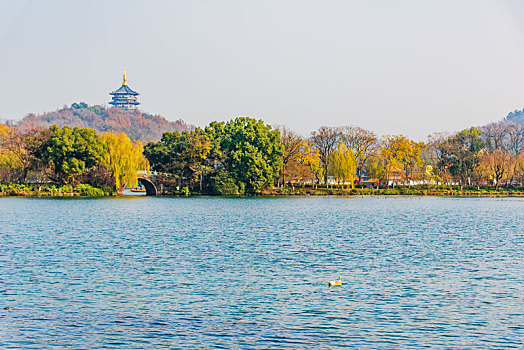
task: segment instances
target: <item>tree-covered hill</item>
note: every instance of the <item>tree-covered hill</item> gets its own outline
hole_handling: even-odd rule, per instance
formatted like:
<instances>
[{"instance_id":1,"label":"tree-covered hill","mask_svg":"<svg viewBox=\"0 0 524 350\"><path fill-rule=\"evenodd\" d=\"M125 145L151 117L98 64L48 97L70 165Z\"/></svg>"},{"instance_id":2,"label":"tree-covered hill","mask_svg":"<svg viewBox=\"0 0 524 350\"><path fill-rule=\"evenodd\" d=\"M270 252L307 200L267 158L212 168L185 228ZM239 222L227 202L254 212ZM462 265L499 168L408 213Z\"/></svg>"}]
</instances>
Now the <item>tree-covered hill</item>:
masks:
<instances>
[{"instance_id":1,"label":"tree-covered hill","mask_svg":"<svg viewBox=\"0 0 524 350\"><path fill-rule=\"evenodd\" d=\"M160 140L164 132L191 130L195 127L187 124L183 121L179 120L172 122L159 115L153 115L136 110L134 111L126 111L113 107L109 108L97 105L92 106L82 103L74 103L69 107L65 107L59 110L38 115L30 114L19 121L13 121L8 124L20 130L28 130L36 128L47 128L55 123L60 127L67 125L73 127L77 126L82 127L92 128L99 132L111 131L124 132L133 140L141 140L145 142Z\"/></svg>"},{"instance_id":2,"label":"tree-covered hill","mask_svg":"<svg viewBox=\"0 0 524 350\"><path fill-rule=\"evenodd\" d=\"M512 112L511 112L506 116L505 120L508 121L514 122L520 124L524 124L524 109L522 110L516 110Z\"/></svg>"}]
</instances>

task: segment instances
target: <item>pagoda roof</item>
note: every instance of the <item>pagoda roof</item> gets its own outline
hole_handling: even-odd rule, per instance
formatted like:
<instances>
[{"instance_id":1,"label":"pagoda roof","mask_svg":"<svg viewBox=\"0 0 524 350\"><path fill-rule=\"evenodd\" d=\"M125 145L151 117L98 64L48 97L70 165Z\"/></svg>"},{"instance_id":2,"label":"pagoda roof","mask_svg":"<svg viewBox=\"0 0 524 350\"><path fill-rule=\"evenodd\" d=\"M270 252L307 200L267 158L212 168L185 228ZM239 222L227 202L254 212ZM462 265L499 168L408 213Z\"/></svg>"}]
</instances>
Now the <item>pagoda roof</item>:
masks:
<instances>
[{"instance_id":1,"label":"pagoda roof","mask_svg":"<svg viewBox=\"0 0 524 350\"><path fill-rule=\"evenodd\" d=\"M127 84L123 84L120 88L110 93L110 95L118 95L123 94L134 95L138 95L140 94L136 92L131 89Z\"/></svg>"},{"instance_id":2,"label":"pagoda roof","mask_svg":"<svg viewBox=\"0 0 524 350\"><path fill-rule=\"evenodd\" d=\"M136 101L131 101L125 100L119 101L121 100L112 100L114 101L110 101L109 104L114 105L139 105L140 103Z\"/></svg>"}]
</instances>

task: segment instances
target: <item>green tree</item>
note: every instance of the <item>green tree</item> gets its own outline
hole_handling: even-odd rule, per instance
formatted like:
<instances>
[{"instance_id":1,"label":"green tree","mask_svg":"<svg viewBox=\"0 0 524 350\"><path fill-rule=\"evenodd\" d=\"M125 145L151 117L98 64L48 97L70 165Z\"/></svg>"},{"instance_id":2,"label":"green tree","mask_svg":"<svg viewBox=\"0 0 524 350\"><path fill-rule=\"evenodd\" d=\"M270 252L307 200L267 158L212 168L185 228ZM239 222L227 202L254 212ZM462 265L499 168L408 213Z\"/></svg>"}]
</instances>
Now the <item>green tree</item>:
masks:
<instances>
[{"instance_id":1,"label":"green tree","mask_svg":"<svg viewBox=\"0 0 524 350\"><path fill-rule=\"evenodd\" d=\"M49 129L49 139L40 146L36 151L46 165L50 166L54 173L54 180L64 183L70 182L75 183L75 178L83 173L87 170L99 164L106 151L102 142L94 129L64 126L62 129L53 124Z\"/></svg>"},{"instance_id":2,"label":"green tree","mask_svg":"<svg viewBox=\"0 0 524 350\"><path fill-rule=\"evenodd\" d=\"M282 158L284 154L284 148L280 142L280 134L278 130L273 130L269 125L265 125L262 120L244 117L240 117L225 123L211 123L206 129L206 134L214 139L213 143L212 152L217 167L223 167L237 182L240 187L242 182L249 189L258 192L265 187L272 186L274 179L278 177L282 164Z\"/></svg>"},{"instance_id":3,"label":"green tree","mask_svg":"<svg viewBox=\"0 0 524 350\"><path fill-rule=\"evenodd\" d=\"M193 131L185 131L181 133L179 131L171 132L167 132L162 135L161 141L148 143L145 147L144 152L145 157L149 160L152 168L157 171L169 173L178 175L179 185L185 184L191 186L194 182L199 180L201 190L202 188L202 180L204 172L209 168L206 165L209 153L212 149L212 143L207 136L203 129L197 129Z\"/></svg>"},{"instance_id":4,"label":"green tree","mask_svg":"<svg viewBox=\"0 0 524 350\"><path fill-rule=\"evenodd\" d=\"M478 128L472 127L473 128L463 130L458 133L439 145L439 150L441 154L441 158L439 166L449 170L453 177L458 180L462 184L470 184L472 178L478 169L479 165L479 155L484 146L484 142L481 138L482 131Z\"/></svg>"},{"instance_id":5,"label":"green tree","mask_svg":"<svg viewBox=\"0 0 524 350\"><path fill-rule=\"evenodd\" d=\"M244 183L239 183L226 171L221 169L213 178L213 192L214 194L230 196L240 195L244 194L245 189L244 187Z\"/></svg>"}]
</instances>

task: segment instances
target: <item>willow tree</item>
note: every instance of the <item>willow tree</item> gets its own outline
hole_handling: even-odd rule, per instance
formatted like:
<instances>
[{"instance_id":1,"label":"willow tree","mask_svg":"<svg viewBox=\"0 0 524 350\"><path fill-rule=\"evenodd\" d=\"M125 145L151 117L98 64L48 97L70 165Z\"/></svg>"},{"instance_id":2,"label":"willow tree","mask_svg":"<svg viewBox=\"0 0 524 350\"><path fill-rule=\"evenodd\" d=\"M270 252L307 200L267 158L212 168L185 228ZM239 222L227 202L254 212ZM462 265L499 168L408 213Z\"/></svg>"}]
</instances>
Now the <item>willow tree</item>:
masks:
<instances>
[{"instance_id":1,"label":"willow tree","mask_svg":"<svg viewBox=\"0 0 524 350\"><path fill-rule=\"evenodd\" d=\"M346 182L350 181L352 189L357 166L357 162L354 154L352 149L348 148L345 144L339 143L338 147L332 154L332 162L333 174L339 185L342 181L343 186Z\"/></svg>"},{"instance_id":2,"label":"willow tree","mask_svg":"<svg viewBox=\"0 0 524 350\"><path fill-rule=\"evenodd\" d=\"M106 132L101 135L101 139L107 150L105 155L102 160L101 165L111 172L115 180L116 190L121 194L126 187L135 187L138 183L137 170L149 170L149 163L142 154L143 150L143 146L141 141L132 142L128 136L122 132Z\"/></svg>"}]
</instances>

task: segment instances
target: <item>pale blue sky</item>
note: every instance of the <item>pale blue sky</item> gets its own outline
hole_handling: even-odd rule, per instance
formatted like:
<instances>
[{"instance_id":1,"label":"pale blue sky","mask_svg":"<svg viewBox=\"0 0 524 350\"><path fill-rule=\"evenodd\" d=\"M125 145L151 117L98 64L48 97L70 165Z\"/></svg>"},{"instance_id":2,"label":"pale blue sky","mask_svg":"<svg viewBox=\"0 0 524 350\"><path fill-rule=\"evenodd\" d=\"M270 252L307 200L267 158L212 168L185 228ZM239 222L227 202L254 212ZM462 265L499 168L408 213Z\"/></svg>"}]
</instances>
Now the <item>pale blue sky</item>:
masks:
<instances>
[{"instance_id":1,"label":"pale blue sky","mask_svg":"<svg viewBox=\"0 0 524 350\"><path fill-rule=\"evenodd\" d=\"M348 1L265 0L261 1L197 1L46 1L0 0L0 119L18 119L31 112L38 113L53 110L76 101L107 105L110 91L120 87L123 65L127 65L129 86L138 91L142 110L202 126L213 120L224 120L241 115L261 118L271 124L284 124L305 135L322 125L358 125L383 134L401 133L422 140L432 131L452 131L501 119L511 110L524 107L524 2L516 0Z\"/></svg>"}]
</instances>

